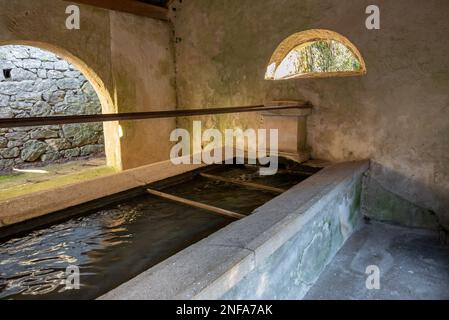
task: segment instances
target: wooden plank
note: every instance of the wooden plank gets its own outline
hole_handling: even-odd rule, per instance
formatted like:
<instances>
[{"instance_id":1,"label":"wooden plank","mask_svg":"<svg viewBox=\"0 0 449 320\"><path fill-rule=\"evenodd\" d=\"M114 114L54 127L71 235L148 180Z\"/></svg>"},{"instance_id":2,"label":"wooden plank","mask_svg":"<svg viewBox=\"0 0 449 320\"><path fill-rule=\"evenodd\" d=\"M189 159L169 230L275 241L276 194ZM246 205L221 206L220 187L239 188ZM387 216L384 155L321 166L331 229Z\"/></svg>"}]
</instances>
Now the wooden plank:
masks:
<instances>
[{"instance_id":1,"label":"wooden plank","mask_svg":"<svg viewBox=\"0 0 449 320\"><path fill-rule=\"evenodd\" d=\"M169 7L177 0L168 0L166 6L167 8L171 8Z\"/></svg>"},{"instance_id":2,"label":"wooden plank","mask_svg":"<svg viewBox=\"0 0 449 320\"><path fill-rule=\"evenodd\" d=\"M158 111L145 112L127 113L108 114L88 115L55 116L43 117L13 118L4 118L0 119L0 128L52 125L64 124L83 123L121 121L135 120L152 119L168 118L185 117L218 114L221 114L255 112L267 110L289 109L302 108L312 108L308 102L294 106L268 106L262 105L221 108L197 109L190 109Z\"/></svg>"},{"instance_id":3,"label":"wooden plank","mask_svg":"<svg viewBox=\"0 0 449 320\"><path fill-rule=\"evenodd\" d=\"M282 193L286 191L288 191L287 190L279 188L268 186L261 184L251 182L243 181L236 179L213 175L204 173L200 173L201 176L207 178L219 181L230 183L247 187L276 193Z\"/></svg>"},{"instance_id":4,"label":"wooden plank","mask_svg":"<svg viewBox=\"0 0 449 320\"><path fill-rule=\"evenodd\" d=\"M190 200L173 195L162 192L157 190L151 189L147 189L147 192L153 195L169 200L173 201L193 207L205 210L219 214L228 217L236 219L241 219L247 216L227 210L202 203Z\"/></svg>"},{"instance_id":5,"label":"wooden plank","mask_svg":"<svg viewBox=\"0 0 449 320\"><path fill-rule=\"evenodd\" d=\"M151 18L161 20L168 20L168 9L166 8L153 5L137 1L131 0L63 0L69 2L83 4L97 7L110 10L124 12L137 15Z\"/></svg>"}]
</instances>

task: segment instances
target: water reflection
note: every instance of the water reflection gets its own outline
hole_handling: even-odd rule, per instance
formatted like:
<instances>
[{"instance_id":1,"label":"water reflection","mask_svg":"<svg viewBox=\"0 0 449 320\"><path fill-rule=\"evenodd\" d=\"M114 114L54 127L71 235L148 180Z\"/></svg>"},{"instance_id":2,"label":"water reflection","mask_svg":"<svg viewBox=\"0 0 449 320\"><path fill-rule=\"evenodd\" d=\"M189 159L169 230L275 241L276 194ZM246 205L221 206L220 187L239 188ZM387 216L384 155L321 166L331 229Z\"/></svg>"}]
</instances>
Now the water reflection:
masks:
<instances>
[{"instance_id":1,"label":"water reflection","mask_svg":"<svg viewBox=\"0 0 449 320\"><path fill-rule=\"evenodd\" d=\"M141 196L130 200L125 203L109 207L97 212L32 232L20 238L10 240L0 244L0 299L93 299L124 282L155 264L167 258L180 250L228 224L230 220L204 213L198 210L166 202L150 196ZM71 265L80 266L81 290L65 290L66 268Z\"/></svg>"},{"instance_id":2,"label":"water reflection","mask_svg":"<svg viewBox=\"0 0 449 320\"><path fill-rule=\"evenodd\" d=\"M0 246L0 298L18 294L27 295L37 295L44 294L54 291L63 292L65 288L65 268L70 265L86 265L102 258L101 251L106 250L111 247L127 243L132 235L128 233L127 225L137 220L142 213L138 209L125 205L120 205L115 209L101 211L92 215L70 220L64 223L58 224L42 230L35 231L24 237L8 241Z\"/></svg>"},{"instance_id":3,"label":"water reflection","mask_svg":"<svg viewBox=\"0 0 449 320\"><path fill-rule=\"evenodd\" d=\"M93 213L32 232L25 236L0 243L0 299L93 299L125 282L154 265L227 225L233 220L194 208L178 204L147 195L143 195ZM240 213L247 214L275 196L273 193L226 184L199 177L191 181L167 188L164 191ZM80 270L80 290L65 290L66 268L71 265L77 265ZM305 177L287 175L277 175L259 181L271 185L290 187ZM246 169L230 170L226 174L242 179L257 181L262 178L253 175L253 171Z\"/></svg>"}]
</instances>

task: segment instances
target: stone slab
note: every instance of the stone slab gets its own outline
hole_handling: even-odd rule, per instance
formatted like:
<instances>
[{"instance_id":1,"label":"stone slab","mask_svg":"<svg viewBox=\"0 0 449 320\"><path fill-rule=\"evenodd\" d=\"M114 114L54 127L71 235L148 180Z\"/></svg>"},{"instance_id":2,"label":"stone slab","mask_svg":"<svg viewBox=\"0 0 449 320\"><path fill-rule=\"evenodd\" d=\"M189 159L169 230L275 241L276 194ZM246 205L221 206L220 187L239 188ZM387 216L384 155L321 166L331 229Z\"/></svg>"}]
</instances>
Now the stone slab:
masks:
<instances>
[{"instance_id":1,"label":"stone slab","mask_svg":"<svg viewBox=\"0 0 449 320\"><path fill-rule=\"evenodd\" d=\"M218 299L237 286L247 277L263 266L282 246L295 236L305 232L304 227L328 205L332 198L345 196L345 192L357 181L361 182L361 176L369 167L369 161L361 161L338 164L328 167L257 209L251 216L231 224L221 230L173 256L124 284L104 295L99 299ZM344 237L348 237L352 230L348 230ZM257 293L253 292L252 298L256 297Z\"/></svg>"},{"instance_id":2,"label":"stone slab","mask_svg":"<svg viewBox=\"0 0 449 320\"><path fill-rule=\"evenodd\" d=\"M168 161L164 161L114 174L103 176L97 178L52 189L40 191L25 195L5 200L0 203L0 227L10 225L72 207L83 203L101 198L155 182L167 178L200 168L205 165L183 165L177 166Z\"/></svg>"},{"instance_id":3,"label":"stone slab","mask_svg":"<svg viewBox=\"0 0 449 320\"><path fill-rule=\"evenodd\" d=\"M442 300L449 300L449 291L447 285L449 281L449 247L441 243L437 232L430 230L402 227L371 221L352 236L334 258L333 263L328 266L304 298L310 300L350 300L399 300L425 300L429 299ZM367 277L366 268L371 265L377 265L380 270L380 290L368 290L365 285Z\"/></svg>"}]
</instances>

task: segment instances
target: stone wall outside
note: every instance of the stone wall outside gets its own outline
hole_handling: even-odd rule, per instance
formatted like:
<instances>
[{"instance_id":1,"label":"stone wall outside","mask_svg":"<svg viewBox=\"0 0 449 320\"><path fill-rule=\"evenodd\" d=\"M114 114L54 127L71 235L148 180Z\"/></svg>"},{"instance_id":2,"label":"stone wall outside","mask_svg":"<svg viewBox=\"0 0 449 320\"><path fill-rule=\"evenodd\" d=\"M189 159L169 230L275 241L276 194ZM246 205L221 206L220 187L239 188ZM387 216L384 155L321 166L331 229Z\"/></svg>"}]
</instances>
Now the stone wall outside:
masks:
<instances>
[{"instance_id":1,"label":"stone wall outside","mask_svg":"<svg viewBox=\"0 0 449 320\"><path fill-rule=\"evenodd\" d=\"M37 48L25 46L0 46L0 118L13 118L60 115L93 114L101 114L101 104L92 86L86 79L73 65L51 53ZM25 166L30 163L49 163L104 153L104 146L103 127L101 123L93 124L73 124L38 127L6 128L0 128L0 171L8 171L15 167Z\"/></svg>"}]
</instances>

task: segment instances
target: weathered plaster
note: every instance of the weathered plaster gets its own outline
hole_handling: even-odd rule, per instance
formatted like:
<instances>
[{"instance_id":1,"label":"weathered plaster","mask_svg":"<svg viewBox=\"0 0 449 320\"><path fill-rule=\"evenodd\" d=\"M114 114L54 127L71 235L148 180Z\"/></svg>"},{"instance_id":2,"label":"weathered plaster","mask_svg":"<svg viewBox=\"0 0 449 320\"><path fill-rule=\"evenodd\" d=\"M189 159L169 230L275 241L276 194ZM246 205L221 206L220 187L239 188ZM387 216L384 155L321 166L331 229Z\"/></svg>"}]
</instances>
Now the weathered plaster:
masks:
<instances>
[{"instance_id":1,"label":"weathered plaster","mask_svg":"<svg viewBox=\"0 0 449 320\"><path fill-rule=\"evenodd\" d=\"M75 65L86 77L96 90L101 102L104 113L132 111L147 111L155 108L174 107L174 87L166 84L172 81L174 68L170 45L170 35L168 23L156 21L127 14L119 13L80 4L81 14L81 30L69 30L65 27L66 7L71 3L59 0L42 0L38 1L20 0L0 0L0 44L25 44L39 47L55 53ZM168 158L167 147L169 143L168 137L161 138L172 124L167 122L155 125L159 130L146 130L155 124L147 122L130 130L125 130L124 138L119 138L118 122L104 124L106 154L109 164L122 169L135 167Z\"/></svg>"},{"instance_id":2,"label":"weathered plaster","mask_svg":"<svg viewBox=\"0 0 449 320\"><path fill-rule=\"evenodd\" d=\"M267 100L310 100L316 107L308 122L308 140L314 158L336 161L369 158L379 167L370 172L384 188L419 206L436 212L441 223L449 228L449 149L447 141L449 134L449 98L447 91L449 84L449 60L447 54L449 2L442 0L420 2L379 0L375 3L381 8L381 30L367 30L365 26L365 9L372 1L350 0L346 1L328 0L319 1L307 0L192 0L174 3L177 9L173 18L176 34L177 88L179 105L186 108L259 104ZM347 37L360 51L366 62L368 73L362 77L318 79L296 79L274 82L264 80L264 74L271 56L278 45L287 37L297 32L315 28L333 30ZM256 115L240 115L236 116L214 117L208 121L209 125L219 127L238 125L242 127L256 127L262 123ZM181 118L179 125L188 127L189 122Z\"/></svg>"},{"instance_id":3,"label":"weathered plaster","mask_svg":"<svg viewBox=\"0 0 449 320\"><path fill-rule=\"evenodd\" d=\"M111 12L111 39L113 74L114 85L117 89L115 93L116 105L121 112L137 112L167 110L172 110L176 109L175 76L173 53L173 47L171 41L171 30L168 23L124 13ZM175 127L175 119L155 119L142 121L130 121L121 123L123 134L122 141L132 141L132 143L121 143L122 162L124 169L136 167L143 164L166 160L169 156L171 145L169 141L170 133Z\"/></svg>"},{"instance_id":4,"label":"weathered plaster","mask_svg":"<svg viewBox=\"0 0 449 320\"><path fill-rule=\"evenodd\" d=\"M404 225L409 227L413 227L433 229L439 229L439 222L434 212L430 210L415 205L392 192L382 186L370 172L365 175L363 182L362 204L363 202L362 210L365 216L378 220L390 223Z\"/></svg>"}]
</instances>

